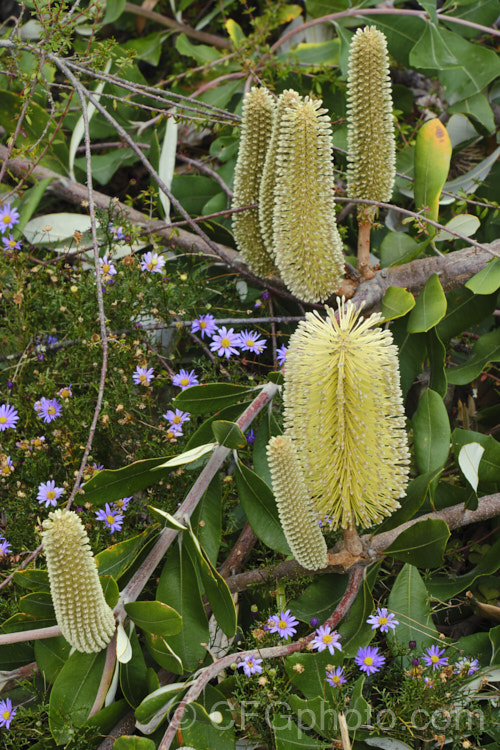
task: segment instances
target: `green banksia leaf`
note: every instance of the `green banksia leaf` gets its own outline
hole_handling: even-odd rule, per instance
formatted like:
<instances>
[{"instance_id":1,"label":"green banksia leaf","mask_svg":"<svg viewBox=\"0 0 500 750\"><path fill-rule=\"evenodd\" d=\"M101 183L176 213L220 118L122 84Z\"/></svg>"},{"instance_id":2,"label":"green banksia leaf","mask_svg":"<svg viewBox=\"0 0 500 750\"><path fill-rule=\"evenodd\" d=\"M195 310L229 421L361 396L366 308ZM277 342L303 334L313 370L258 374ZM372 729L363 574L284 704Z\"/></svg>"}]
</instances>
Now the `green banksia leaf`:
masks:
<instances>
[{"instance_id":1,"label":"green banksia leaf","mask_svg":"<svg viewBox=\"0 0 500 750\"><path fill-rule=\"evenodd\" d=\"M386 202L390 201L395 177L395 142L392 99L386 38L383 33L371 26L362 30L358 29L350 44L347 86L348 102L348 156L347 185L349 197ZM362 215L367 219L372 220L377 208L371 206L362 208Z\"/></svg>"},{"instance_id":2,"label":"green banksia leaf","mask_svg":"<svg viewBox=\"0 0 500 750\"><path fill-rule=\"evenodd\" d=\"M268 253L274 258L273 219L275 199L276 171L280 131L283 115L287 108L301 101L301 96L295 91L290 89L284 91L279 97L270 141L265 160L260 187L259 202L259 217L262 236Z\"/></svg>"},{"instance_id":3,"label":"green banksia leaf","mask_svg":"<svg viewBox=\"0 0 500 750\"><path fill-rule=\"evenodd\" d=\"M318 522L317 514L308 494L293 442L287 435L281 435L276 437L272 437L267 446L267 452L271 473L273 490L275 495L281 524L293 555L302 566L310 570L316 570L327 566L327 546Z\"/></svg>"},{"instance_id":4,"label":"green banksia leaf","mask_svg":"<svg viewBox=\"0 0 500 750\"><path fill-rule=\"evenodd\" d=\"M71 511L59 509L50 513L48 519L43 522L42 539L47 562L51 595L58 624L65 639L78 651L87 653L98 652L107 646L115 631L115 622L112 610L105 601L94 558L91 551L88 536L78 515Z\"/></svg>"},{"instance_id":5,"label":"green banksia leaf","mask_svg":"<svg viewBox=\"0 0 500 750\"><path fill-rule=\"evenodd\" d=\"M269 144L274 120L275 104L267 89L253 87L244 100L240 146L235 168L233 209L255 204L259 199L259 191L266 154ZM258 208L252 208L234 214L232 223L235 240L239 250L252 271L261 276L266 276L275 272L275 266L265 246L260 229Z\"/></svg>"},{"instance_id":6,"label":"green banksia leaf","mask_svg":"<svg viewBox=\"0 0 500 750\"><path fill-rule=\"evenodd\" d=\"M283 280L292 293L307 302L318 302L327 299L338 289L343 274L344 264L341 239L336 224L335 213L331 131L331 123L325 109L321 109L321 101L313 101L307 98L303 101L293 102L284 110L280 126L275 190L274 229L275 260Z\"/></svg>"},{"instance_id":7,"label":"green banksia leaf","mask_svg":"<svg viewBox=\"0 0 500 750\"><path fill-rule=\"evenodd\" d=\"M452 151L452 146L446 127L435 117L423 124L417 134L414 162L414 188L415 204L417 210L425 209L427 217L437 222L439 211L439 198L448 175ZM436 229L429 225L429 233L434 234Z\"/></svg>"},{"instance_id":8,"label":"green banksia leaf","mask_svg":"<svg viewBox=\"0 0 500 750\"><path fill-rule=\"evenodd\" d=\"M285 370L284 399L286 433L293 439L302 468L307 490L320 516L334 527L348 528L356 524L366 527L378 522L399 507L398 498L404 497L408 476L409 457L398 365L398 354L390 332L373 326L382 320L382 314L376 313L363 321L352 303L338 300L339 309L336 313L328 307L325 321L316 313L308 313L290 339Z\"/></svg>"}]
</instances>

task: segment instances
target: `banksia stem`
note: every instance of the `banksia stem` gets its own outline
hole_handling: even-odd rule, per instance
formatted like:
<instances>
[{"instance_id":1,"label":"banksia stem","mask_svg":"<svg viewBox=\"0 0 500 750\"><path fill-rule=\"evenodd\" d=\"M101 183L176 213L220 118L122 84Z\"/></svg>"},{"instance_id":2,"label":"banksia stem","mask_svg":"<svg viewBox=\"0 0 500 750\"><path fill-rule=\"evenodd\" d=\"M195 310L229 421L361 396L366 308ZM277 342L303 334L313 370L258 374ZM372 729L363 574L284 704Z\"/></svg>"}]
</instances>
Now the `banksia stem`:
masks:
<instances>
[{"instance_id":1,"label":"banksia stem","mask_svg":"<svg viewBox=\"0 0 500 750\"><path fill-rule=\"evenodd\" d=\"M266 154L269 144L274 120L275 104L267 89L253 87L244 100L242 126L240 143L235 171L233 208L239 208L257 203L259 199L259 191ZM258 208L252 208L233 215L233 232L239 250L252 271L261 276L267 276L277 271L265 245L260 230Z\"/></svg>"},{"instance_id":2,"label":"banksia stem","mask_svg":"<svg viewBox=\"0 0 500 750\"><path fill-rule=\"evenodd\" d=\"M391 198L395 176L395 141L391 87L386 39L383 33L371 26L362 30L358 29L351 42L349 56L347 88L348 100L348 156L347 185L349 197L386 202ZM376 208L371 206L363 209L364 218L373 219Z\"/></svg>"},{"instance_id":3,"label":"banksia stem","mask_svg":"<svg viewBox=\"0 0 500 750\"><path fill-rule=\"evenodd\" d=\"M42 539L46 556L51 594L57 622L65 639L78 651L87 653L98 652L107 646L115 631L115 622L112 610L106 603L99 579L96 565L90 548L88 536L80 519L74 512L58 509L49 514L49 518L43 522Z\"/></svg>"},{"instance_id":4,"label":"banksia stem","mask_svg":"<svg viewBox=\"0 0 500 750\"><path fill-rule=\"evenodd\" d=\"M274 238L275 260L284 281L291 292L307 302L319 302L325 300L337 290L342 278L344 266L342 243L336 226L335 213L331 131L331 121L319 102L307 98L302 102L293 102L283 112L279 136L274 217Z\"/></svg>"},{"instance_id":5,"label":"banksia stem","mask_svg":"<svg viewBox=\"0 0 500 750\"><path fill-rule=\"evenodd\" d=\"M308 494L293 442L286 434L276 437L272 437L267 446L267 452L271 473L273 490L275 495L281 524L293 555L302 566L310 570L316 570L327 566L327 546L318 523L317 514Z\"/></svg>"},{"instance_id":6,"label":"banksia stem","mask_svg":"<svg viewBox=\"0 0 500 750\"><path fill-rule=\"evenodd\" d=\"M259 216L261 232L268 253L274 259L273 219L275 200L276 172L281 124L285 110L301 101L300 95L292 89L287 89L279 96L276 111L272 132L263 170L259 198Z\"/></svg>"},{"instance_id":7,"label":"banksia stem","mask_svg":"<svg viewBox=\"0 0 500 750\"><path fill-rule=\"evenodd\" d=\"M373 326L383 319L379 312L362 321L352 303L339 300L338 321L333 310L326 308L327 316L325 321L316 313L308 313L290 339L285 371L284 398L286 432L293 439L302 468L307 490L319 514L335 527L352 528L356 523L366 528L392 513L399 505L397 499L404 496L407 482L409 458L398 366L397 351L390 332Z\"/></svg>"}]
</instances>

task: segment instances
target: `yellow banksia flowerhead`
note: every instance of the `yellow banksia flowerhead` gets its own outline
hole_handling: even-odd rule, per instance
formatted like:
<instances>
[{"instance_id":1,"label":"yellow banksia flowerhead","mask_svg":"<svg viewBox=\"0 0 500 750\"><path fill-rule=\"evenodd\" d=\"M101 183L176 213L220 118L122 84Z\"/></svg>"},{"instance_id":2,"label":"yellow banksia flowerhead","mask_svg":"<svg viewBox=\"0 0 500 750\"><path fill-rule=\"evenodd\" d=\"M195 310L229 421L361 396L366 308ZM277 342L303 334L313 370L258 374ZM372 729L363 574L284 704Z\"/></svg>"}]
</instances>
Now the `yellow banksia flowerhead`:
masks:
<instances>
[{"instance_id":1,"label":"yellow banksia flowerhead","mask_svg":"<svg viewBox=\"0 0 500 750\"><path fill-rule=\"evenodd\" d=\"M265 159L271 136L275 112L275 103L269 91L264 88L253 87L245 98L243 108L240 144L235 168L233 209L258 203L260 185ZM236 244L252 271L261 276L266 276L275 272L275 267L271 257L266 248L260 229L258 207L242 211L233 215L232 225Z\"/></svg>"},{"instance_id":2,"label":"yellow banksia flowerhead","mask_svg":"<svg viewBox=\"0 0 500 750\"><path fill-rule=\"evenodd\" d=\"M43 523L42 539L47 562L51 594L57 622L65 639L78 651L87 653L98 652L107 646L115 631L115 622L112 610L106 603L88 537L82 522L76 513L61 508L50 513L48 518Z\"/></svg>"},{"instance_id":3,"label":"yellow banksia flowerhead","mask_svg":"<svg viewBox=\"0 0 500 750\"><path fill-rule=\"evenodd\" d=\"M293 439L302 468L306 487L319 515L334 527L350 528L357 524L365 528L380 521L399 507L398 499L404 496L408 478L409 456L398 364L398 354L390 332L374 326L382 320L381 313L376 313L363 320L352 303L338 299L338 312L326 307L327 318L323 320L317 312L307 314L290 339L284 378L284 405L286 433Z\"/></svg>"},{"instance_id":4,"label":"yellow banksia flowerhead","mask_svg":"<svg viewBox=\"0 0 500 750\"><path fill-rule=\"evenodd\" d=\"M267 452L271 473L273 490L276 500L280 521L291 551L297 561L304 567L310 570L316 570L327 566L327 546L318 522L317 514L307 490L293 441L285 434L276 437L272 437L267 446Z\"/></svg>"},{"instance_id":5,"label":"yellow banksia flowerhead","mask_svg":"<svg viewBox=\"0 0 500 750\"><path fill-rule=\"evenodd\" d=\"M259 197L259 217L262 236L268 253L274 258L273 219L275 200L276 173L280 132L282 119L285 111L291 106L301 101L300 95L292 89L284 90L278 98L273 127L262 174Z\"/></svg>"},{"instance_id":6,"label":"yellow banksia flowerhead","mask_svg":"<svg viewBox=\"0 0 500 750\"><path fill-rule=\"evenodd\" d=\"M273 222L275 261L281 276L290 291L306 302L318 302L326 300L337 290L343 275L344 265L341 239L337 228L335 214L331 122L326 110L321 108L321 102L307 98L302 101L292 102L284 110L281 120L278 145Z\"/></svg>"},{"instance_id":7,"label":"yellow banksia flowerhead","mask_svg":"<svg viewBox=\"0 0 500 750\"><path fill-rule=\"evenodd\" d=\"M386 38L384 34L372 26L357 30L351 41L349 56L347 87L348 156L347 187L349 197L386 202L390 200L394 184L396 159L395 152L395 140L391 86ZM368 219L373 219L377 207L367 206L362 209L363 215Z\"/></svg>"}]
</instances>

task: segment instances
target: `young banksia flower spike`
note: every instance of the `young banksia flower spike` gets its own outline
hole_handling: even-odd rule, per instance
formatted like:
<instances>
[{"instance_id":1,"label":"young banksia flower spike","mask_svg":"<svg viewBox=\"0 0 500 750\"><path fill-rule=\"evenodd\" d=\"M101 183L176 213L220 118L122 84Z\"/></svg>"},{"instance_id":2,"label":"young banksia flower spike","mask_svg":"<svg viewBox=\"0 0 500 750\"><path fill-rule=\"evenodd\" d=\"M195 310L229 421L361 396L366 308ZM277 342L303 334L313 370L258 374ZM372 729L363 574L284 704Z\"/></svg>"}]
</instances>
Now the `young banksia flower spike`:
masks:
<instances>
[{"instance_id":1,"label":"young banksia flower spike","mask_svg":"<svg viewBox=\"0 0 500 750\"><path fill-rule=\"evenodd\" d=\"M112 610L105 601L96 566L90 547L88 536L78 515L70 511L59 509L50 513L48 519L43 522L42 539L46 556L51 594L57 622L65 639L78 651L87 653L98 652L107 646L115 631L115 622Z\"/></svg>"},{"instance_id":2,"label":"young banksia flower spike","mask_svg":"<svg viewBox=\"0 0 500 750\"><path fill-rule=\"evenodd\" d=\"M281 120L278 143L273 226L275 261L284 282L292 293L307 302L323 302L337 290L343 275L344 265L341 240L336 224L335 213L331 131L331 122L325 110L321 108L321 102L307 98L303 101L292 102L284 110Z\"/></svg>"},{"instance_id":3,"label":"young banksia flower spike","mask_svg":"<svg viewBox=\"0 0 500 750\"><path fill-rule=\"evenodd\" d=\"M233 209L243 207L257 203L259 199L259 191L266 154L269 145L275 112L275 103L266 88L253 87L244 100L241 136L234 177L234 190ZM235 240L239 250L252 271L261 276L269 275L276 271L274 264L265 246L260 229L258 208L251 208L234 214L232 223Z\"/></svg>"},{"instance_id":4,"label":"young banksia flower spike","mask_svg":"<svg viewBox=\"0 0 500 750\"><path fill-rule=\"evenodd\" d=\"M327 566L327 546L317 520L317 515L308 494L292 440L284 434L276 437L272 437L267 446L267 452L271 473L273 489L277 504L280 521L292 553L298 562L304 567L310 570L316 570Z\"/></svg>"},{"instance_id":5,"label":"young banksia flower spike","mask_svg":"<svg viewBox=\"0 0 500 750\"><path fill-rule=\"evenodd\" d=\"M398 365L397 351L390 331L373 327L383 319L378 312L362 321L352 302L338 299L338 313L326 307L327 318L323 320L316 312L307 314L290 339L284 378L285 433L293 439L302 468L307 490L320 517L327 517L333 528L351 529L356 523L365 528L376 523L399 507L398 499L404 496L407 482L409 457Z\"/></svg>"},{"instance_id":6,"label":"young banksia flower spike","mask_svg":"<svg viewBox=\"0 0 500 750\"><path fill-rule=\"evenodd\" d=\"M274 240L273 219L275 200L276 172L281 125L284 113L291 106L301 101L300 95L292 89L287 89L278 98L273 127L262 174L259 197L259 216L261 232L268 253L274 259Z\"/></svg>"},{"instance_id":7,"label":"young banksia flower spike","mask_svg":"<svg viewBox=\"0 0 500 750\"><path fill-rule=\"evenodd\" d=\"M391 197L395 176L395 141L391 87L386 37L373 26L362 29L358 29L351 42L349 56L347 87L348 103L348 160L347 181L349 197L362 198L370 200L388 202ZM361 210L366 218L373 218L376 208L368 205Z\"/></svg>"}]
</instances>

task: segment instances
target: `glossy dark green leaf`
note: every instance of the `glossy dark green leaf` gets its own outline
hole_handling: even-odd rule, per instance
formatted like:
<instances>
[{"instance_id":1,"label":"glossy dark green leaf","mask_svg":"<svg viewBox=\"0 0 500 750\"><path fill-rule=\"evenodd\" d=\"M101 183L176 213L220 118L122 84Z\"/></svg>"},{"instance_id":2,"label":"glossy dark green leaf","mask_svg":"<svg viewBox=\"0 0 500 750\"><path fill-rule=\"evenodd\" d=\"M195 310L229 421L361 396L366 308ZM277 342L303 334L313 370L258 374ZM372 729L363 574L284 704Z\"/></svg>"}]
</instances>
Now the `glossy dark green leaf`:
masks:
<instances>
[{"instance_id":1,"label":"glossy dark green leaf","mask_svg":"<svg viewBox=\"0 0 500 750\"><path fill-rule=\"evenodd\" d=\"M51 684L68 659L70 653L71 647L62 635L58 637L38 640L34 642L34 647L35 657L39 668L47 684Z\"/></svg>"},{"instance_id":2,"label":"glossy dark green leaf","mask_svg":"<svg viewBox=\"0 0 500 750\"><path fill-rule=\"evenodd\" d=\"M48 571L41 569L27 569L29 570L15 571L13 579L15 583L23 588L36 591L44 591L49 592L50 588L48 576Z\"/></svg>"},{"instance_id":3,"label":"glossy dark green leaf","mask_svg":"<svg viewBox=\"0 0 500 750\"><path fill-rule=\"evenodd\" d=\"M303 747L306 750L327 750L331 747L331 743L324 741L322 742L307 734L293 721L288 716L284 709L282 714L277 713L272 716L272 723L271 728L273 732L276 750L298 750Z\"/></svg>"},{"instance_id":4,"label":"glossy dark green leaf","mask_svg":"<svg viewBox=\"0 0 500 750\"><path fill-rule=\"evenodd\" d=\"M105 469L96 474L84 485L85 501L95 505L103 506L106 502L111 503L123 498L129 496L158 482L170 474L170 469L156 469L168 460L169 456L137 461L120 469L114 470Z\"/></svg>"},{"instance_id":5,"label":"glossy dark green leaf","mask_svg":"<svg viewBox=\"0 0 500 750\"><path fill-rule=\"evenodd\" d=\"M424 32L416 42L410 53L410 66L418 68L441 69L448 68L456 68L459 62L444 40L438 28L432 23L428 23L425 28ZM448 171L447 170L443 180L444 184Z\"/></svg>"},{"instance_id":6,"label":"glossy dark green leaf","mask_svg":"<svg viewBox=\"0 0 500 750\"><path fill-rule=\"evenodd\" d=\"M216 440L219 444L230 449L241 449L245 447L247 443L245 437L237 424L228 421L220 420L212 422L212 430Z\"/></svg>"},{"instance_id":7,"label":"glossy dark green leaf","mask_svg":"<svg viewBox=\"0 0 500 750\"><path fill-rule=\"evenodd\" d=\"M406 396L416 378L423 372L423 363L426 353L426 338L425 334L409 334L407 330L407 324L408 318L397 319L390 324L390 328L393 333L395 343L398 346L399 354L401 385L403 396Z\"/></svg>"},{"instance_id":8,"label":"glossy dark green leaf","mask_svg":"<svg viewBox=\"0 0 500 750\"><path fill-rule=\"evenodd\" d=\"M312 617L318 618L320 622L324 622L334 610L345 592L348 579L348 575L332 574L325 574L314 581L295 599L290 603L290 607L293 614L302 621L308 623Z\"/></svg>"},{"instance_id":9,"label":"glossy dark green leaf","mask_svg":"<svg viewBox=\"0 0 500 750\"><path fill-rule=\"evenodd\" d=\"M173 608L160 601L136 601L125 604L125 610L129 616L137 626L149 633L163 636L172 635L179 633L182 627L182 618Z\"/></svg>"},{"instance_id":10,"label":"glossy dark green leaf","mask_svg":"<svg viewBox=\"0 0 500 750\"><path fill-rule=\"evenodd\" d=\"M435 642L438 637L438 633L432 620L428 593L424 583L416 567L406 563L394 582L388 601L388 608L396 617L399 623L395 632L390 630L387 636L390 641L397 640L401 644L406 644L410 641L416 641L419 651Z\"/></svg>"},{"instance_id":11,"label":"glossy dark green leaf","mask_svg":"<svg viewBox=\"0 0 500 750\"><path fill-rule=\"evenodd\" d=\"M341 636L342 649L345 657L354 657L360 647L367 646L373 638L374 633L371 627L366 621L374 609L373 600L369 585L365 579L349 612L349 616L338 626L338 631Z\"/></svg>"},{"instance_id":12,"label":"glossy dark green leaf","mask_svg":"<svg viewBox=\"0 0 500 750\"><path fill-rule=\"evenodd\" d=\"M256 535L271 549L287 555L291 553L280 523L275 498L269 486L257 474L240 463L236 466L235 477L239 498L247 519Z\"/></svg>"},{"instance_id":13,"label":"glossy dark green leaf","mask_svg":"<svg viewBox=\"0 0 500 750\"><path fill-rule=\"evenodd\" d=\"M430 377L429 388L440 395L443 399L447 392L447 380L445 370L446 352L446 348L440 339L438 334L436 328L432 328L427 334L427 346L430 368Z\"/></svg>"},{"instance_id":14,"label":"glossy dark green leaf","mask_svg":"<svg viewBox=\"0 0 500 750\"><path fill-rule=\"evenodd\" d=\"M409 482L407 489L405 498L400 500L401 507L385 520L377 529L377 534L393 529L411 519L412 519L427 499L432 500L440 477L443 469L438 469L417 477Z\"/></svg>"},{"instance_id":15,"label":"glossy dark green leaf","mask_svg":"<svg viewBox=\"0 0 500 750\"><path fill-rule=\"evenodd\" d=\"M500 259L494 258L488 262L485 267L466 282L465 286L475 294L483 295L487 295L497 291L500 287Z\"/></svg>"},{"instance_id":16,"label":"glossy dark green leaf","mask_svg":"<svg viewBox=\"0 0 500 750\"><path fill-rule=\"evenodd\" d=\"M202 644L208 642L208 625L198 581L197 572L193 564L191 557L182 543L182 538L178 537L178 543L170 547L160 578L157 590L157 599L164 602L175 609L181 616L183 620L183 627L179 635L169 636L164 639L180 658L186 670L191 671L196 668L207 652Z\"/></svg>"},{"instance_id":17,"label":"glossy dark green leaf","mask_svg":"<svg viewBox=\"0 0 500 750\"><path fill-rule=\"evenodd\" d=\"M145 697L135 711L135 716L137 721L141 726L141 730L145 733L151 733L160 724L175 701L177 701L189 685L186 683L177 682L168 684L158 688L153 692Z\"/></svg>"},{"instance_id":18,"label":"glossy dark green leaf","mask_svg":"<svg viewBox=\"0 0 500 750\"><path fill-rule=\"evenodd\" d=\"M264 480L269 487L272 487L271 475L267 455L267 445L271 436L276 436L282 433L282 431L271 411L266 410L257 426L256 431L255 441L253 445L252 457L255 472Z\"/></svg>"},{"instance_id":19,"label":"glossy dark green leaf","mask_svg":"<svg viewBox=\"0 0 500 750\"><path fill-rule=\"evenodd\" d=\"M88 718L95 701L103 673L106 656L106 648L96 654L83 654L75 651L68 659L56 678L51 691L49 706L49 724L51 732L57 744L67 743L73 735L74 729L83 725Z\"/></svg>"},{"instance_id":20,"label":"glossy dark green leaf","mask_svg":"<svg viewBox=\"0 0 500 750\"><path fill-rule=\"evenodd\" d=\"M406 315L415 305L415 299L413 295L405 289L400 287L389 287L385 293L381 305L381 312L386 321L395 319Z\"/></svg>"},{"instance_id":21,"label":"glossy dark green leaf","mask_svg":"<svg viewBox=\"0 0 500 750\"><path fill-rule=\"evenodd\" d=\"M489 363L500 361L500 328L498 328L480 337L474 344L471 354L466 363L457 367L449 367L446 372L447 378L449 383L457 385L466 385L479 376Z\"/></svg>"},{"instance_id":22,"label":"glossy dark green leaf","mask_svg":"<svg viewBox=\"0 0 500 750\"><path fill-rule=\"evenodd\" d=\"M329 703L320 696L310 699L304 699L292 693L287 696L287 701L295 713L300 719L300 724L303 729L309 729L319 734L328 739L335 727L335 721L334 714Z\"/></svg>"},{"instance_id":23,"label":"glossy dark green leaf","mask_svg":"<svg viewBox=\"0 0 500 750\"><path fill-rule=\"evenodd\" d=\"M494 50L482 45L470 43L454 32L449 31L441 27L441 38L451 53L461 65L450 70L443 69L438 71L439 79L443 85L446 98L449 104L453 104L458 101L472 96L481 91L500 74L500 61Z\"/></svg>"},{"instance_id":24,"label":"glossy dark green leaf","mask_svg":"<svg viewBox=\"0 0 500 750\"><path fill-rule=\"evenodd\" d=\"M125 715L128 710L128 704L124 698L115 701L109 705L104 707L85 722L84 727L91 727L94 731L93 736L99 735L106 736L110 734L112 730Z\"/></svg>"},{"instance_id":25,"label":"glossy dark green leaf","mask_svg":"<svg viewBox=\"0 0 500 750\"><path fill-rule=\"evenodd\" d=\"M446 313L447 305L447 301L437 274L432 274L429 278L420 294L417 298L415 306L409 316L407 330L410 334L425 332L440 322Z\"/></svg>"},{"instance_id":26,"label":"glossy dark green leaf","mask_svg":"<svg viewBox=\"0 0 500 750\"><path fill-rule=\"evenodd\" d=\"M384 554L389 555L399 560L421 568L433 568L441 566L443 562L443 556L450 533L447 524L439 519L427 519L412 526L401 533L391 545L384 550Z\"/></svg>"},{"instance_id":27,"label":"glossy dark green leaf","mask_svg":"<svg viewBox=\"0 0 500 750\"><path fill-rule=\"evenodd\" d=\"M182 674L184 670L182 661L175 651L167 642L164 636L154 635L144 632L144 641L148 652L159 665L165 669L175 674Z\"/></svg>"},{"instance_id":28,"label":"glossy dark green leaf","mask_svg":"<svg viewBox=\"0 0 500 750\"><path fill-rule=\"evenodd\" d=\"M114 741L113 746L113 750L156 750L156 744L148 738L128 735L123 735Z\"/></svg>"},{"instance_id":29,"label":"glossy dark green leaf","mask_svg":"<svg viewBox=\"0 0 500 750\"><path fill-rule=\"evenodd\" d=\"M222 488L220 474L217 474L212 481L197 506L191 517L191 522L193 530L200 543L213 565L216 565L218 553L220 547L222 531Z\"/></svg>"},{"instance_id":30,"label":"glossy dark green leaf","mask_svg":"<svg viewBox=\"0 0 500 750\"><path fill-rule=\"evenodd\" d=\"M489 636L491 643L492 648L491 665L499 666L500 661L500 625L497 626L489 630Z\"/></svg>"},{"instance_id":31,"label":"glossy dark green leaf","mask_svg":"<svg viewBox=\"0 0 500 750\"><path fill-rule=\"evenodd\" d=\"M335 649L333 656L327 649L322 652L313 654L305 652L293 654L285 658L285 668L288 676L293 681L294 687L298 690L308 699L312 699L318 696L322 698L325 694L325 670L327 665L340 666L343 662L343 653ZM298 670L297 665L301 665ZM303 671L300 667L304 667Z\"/></svg>"},{"instance_id":32,"label":"glossy dark green leaf","mask_svg":"<svg viewBox=\"0 0 500 750\"><path fill-rule=\"evenodd\" d=\"M415 454L419 470L423 474L442 468L445 464L449 455L451 434L448 414L442 398L432 390L429 389L421 396L417 410L413 418Z\"/></svg>"},{"instance_id":33,"label":"glossy dark green leaf","mask_svg":"<svg viewBox=\"0 0 500 750\"><path fill-rule=\"evenodd\" d=\"M198 697L197 701L188 704L180 728L184 742L192 747L203 748L213 748L219 750L235 750L234 723L228 705L222 694L210 685L205 692L205 696L213 690L218 697L214 703L213 714L211 709L202 705L203 696Z\"/></svg>"},{"instance_id":34,"label":"glossy dark green leaf","mask_svg":"<svg viewBox=\"0 0 500 750\"><path fill-rule=\"evenodd\" d=\"M120 686L123 694L129 705L134 708L138 706L148 693L148 686L147 667L139 640L134 626L128 626L127 631L132 651L132 658L126 663L120 663Z\"/></svg>"},{"instance_id":35,"label":"glossy dark green leaf","mask_svg":"<svg viewBox=\"0 0 500 750\"><path fill-rule=\"evenodd\" d=\"M459 593L470 588L471 586L480 576L494 574L500 567L500 538L485 552L480 561L472 570L465 574L460 576L435 576L428 582L428 589L431 596L441 601L445 602L455 596Z\"/></svg>"},{"instance_id":36,"label":"glossy dark green leaf","mask_svg":"<svg viewBox=\"0 0 500 750\"><path fill-rule=\"evenodd\" d=\"M251 388L244 386L225 383L215 383L211 384L191 386L178 394L173 402L174 407L179 408L195 415L214 411L238 402L248 395L252 390L256 392L256 388Z\"/></svg>"},{"instance_id":37,"label":"glossy dark green leaf","mask_svg":"<svg viewBox=\"0 0 500 750\"><path fill-rule=\"evenodd\" d=\"M50 593L46 592L34 592L20 598L19 604L19 611L45 621L51 621L55 624L55 614Z\"/></svg>"},{"instance_id":38,"label":"glossy dark green leaf","mask_svg":"<svg viewBox=\"0 0 500 750\"><path fill-rule=\"evenodd\" d=\"M356 680L349 705L349 709L346 713L346 719L348 728L354 731L358 730L360 725L369 724L370 722L372 706L365 700L362 693L364 684L366 677L363 675Z\"/></svg>"},{"instance_id":39,"label":"glossy dark green leaf","mask_svg":"<svg viewBox=\"0 0 500 750\"><path fill-rule=\"evenodd\" d=\"M106 602L112 609L115 607L118 602L119 596L119 590L118 585L113 577L109 575L104 576L100 576L100 581L103 591Z\"/></svg>"},{"instance_id":40,"label":"glossy dark green leaf","mask_svg":"<svg viewBox=\"0 0 500 750\"><path fill-rule=\"evenodd\" d=\"M157 526L150 526L138 535L113 545L99 553L95 557L96 562L100 576L110 575L117 581L130 566L139 553L141 549L153 534L157 532Z\"/></svg>"},{"instance_id":41,"label":"glossy dark green leaf","mask_svg":"<svg viewBox=\"0 0 500 750\"><path fill-rule=\"evenodd\" d=\"M471 326L483 320L492 313L495 308L496 302L496 294L475 296L470 290L463 287L447 293L447 297L448 303L445 317L439 323L436 330L441 340L445 342L465 330L469 330Z\"/></svg>"},{"instance_id":42,"label":"glossy dark green leaf","mask_svg":"<svg viewBox=\"0 0 500 750\"><path fill-rule=\"evenodd\" d=\"M388 232L381 243L380 250L381 267L384 268L408 262L421 252L420 245L408 234L401 232Z\"/></svg>"},{"instance_id":43,"label":"glossy dark green leaf","mask_svg":"<svg viewBox=\"0 0 500 750\"><path fill-rule=\"evenodd\" d=\"M186 446L186 450L201 446L213 441L212 424L216 421L221 419L226 420L235 421L252 401L246 400L239 403L231 405L225 408L221 409L204 421L191 437L190 437Z\"/></svg>"}]
</instances>

